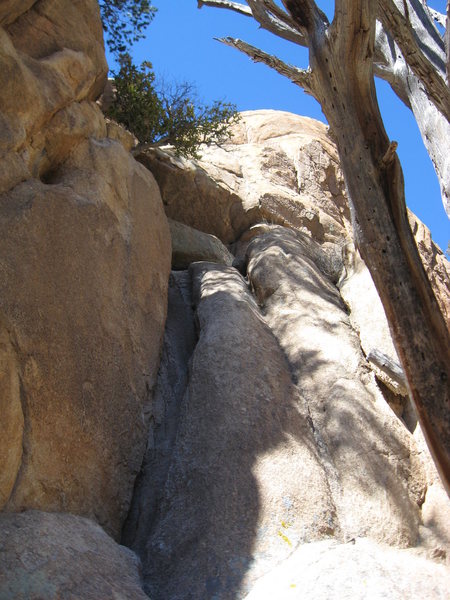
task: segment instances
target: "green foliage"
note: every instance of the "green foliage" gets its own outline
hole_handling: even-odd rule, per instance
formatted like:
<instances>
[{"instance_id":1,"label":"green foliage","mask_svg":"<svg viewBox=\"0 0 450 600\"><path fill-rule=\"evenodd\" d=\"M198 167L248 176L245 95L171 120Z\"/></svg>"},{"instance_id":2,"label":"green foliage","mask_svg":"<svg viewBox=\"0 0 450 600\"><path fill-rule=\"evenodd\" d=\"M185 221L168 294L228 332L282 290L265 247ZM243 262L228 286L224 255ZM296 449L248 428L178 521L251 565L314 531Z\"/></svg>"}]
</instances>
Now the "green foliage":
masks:
<instances>
[{"instance_id":1,"label":"green foliage","mask_svg":"<svg viewBox=\"0 0 450 600\"><path fill-rule=\"evenodd\" d=\"M103 25L109 50L115 54L123 53L135 42L144 37L146 29L152 20L156 11L151 5L151 0L99 0L99 2Z\"/></svg>"},{"instance_id":2,"label":"green foliage","mask_svg":"<svg viewBox=\"0 0 450 600\"><path fill-rule=\"evenodd\" d=\"M139 67L133 64L132 59L127 53L120 57L120 68L118 72L113 73L116 91L115 100L108 111L108 116L121 123L135 135L142 144L155 145L172 144L179 155L187 157L199 157L198 149L201 144L220 144L231 136L231 127L239 118L234 105L216 100L210 107L198 101L192 85L186 83L169 86L163 85L156 89L155 78L150 62L145 62Z\"/></svg>"}]
</instances>

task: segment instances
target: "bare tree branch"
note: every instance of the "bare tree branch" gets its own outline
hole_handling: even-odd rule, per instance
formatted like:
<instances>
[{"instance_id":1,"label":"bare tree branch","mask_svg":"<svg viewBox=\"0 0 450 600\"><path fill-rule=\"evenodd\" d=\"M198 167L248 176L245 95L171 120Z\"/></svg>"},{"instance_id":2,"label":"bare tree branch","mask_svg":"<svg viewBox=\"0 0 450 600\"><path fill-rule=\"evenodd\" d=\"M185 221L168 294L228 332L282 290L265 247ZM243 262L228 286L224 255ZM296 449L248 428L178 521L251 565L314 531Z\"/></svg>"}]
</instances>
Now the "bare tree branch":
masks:
<instances>
[{"instance_id":1,"label":"bare tree branch","mask_svg":"<svg viewBox=\"0 0 450 600\"><path fill-rule=\"evenodd\" d=\"M261 0L246 0L251 9L254 17L261 27L282 38L300 45L306 45L306 40L303 32L296 27L294 22L287 14L288 19L280 19L271 9L267 7L265 2Z\"/></svg>"},{"instance_id":2,"label":"bare tree branch","mask_svg":"<svg viewBox=\"0 0 450 600\"><path fill-rule=\"evenodd\" d=\"M204 6L227 9L238 13L242 15L252 17L259 23L260 27L286 40L303 46L307 45L304 36L301 31L297 30L292 20L290 20L289 15L286 14L270 0L261 2L261 0L248 0L248 6L229 0L198 0L198 9Z\"/></svg>"},{"instance_id":3,"label":"bare tree branch","mask_svg":"<svg viewBox=\"0 0 450 600\"><path fill-rule=\"evenodd\" d=\"M213 8L222 8L230 10L246 16L252 17L253 15L251 9L247 6L240 3L234 2L230 0L198 0L197 5L200 10L203 6L215 7Z\"/></svg>"},{"instance_id":4,"label":"bare tree branch","mask_svg":"<svg viewBox=\"0 0 450 600\"><path fill-rule=\"evenodd\" d=\"M292 65L287 64L278 58L263 51L239 39L228 37L226 38L215 38L222 43L238 50L250 57L253 62L265 64L279 73L287 77L295 84L303 88L305 92L314 96L312 75L311 71L298 68Z\"/></svg>"},{"instance_id":5,"label":"bare tree branch","mask_svg":"<svg viewBox=\"0 0 450 600\"><path fill-rule=\"evenodd\" d=\"M295 24L290 15L286 12L280 7L272 0L262 0L262 3L269 13L276 17L281 21L289 25L293 28L295 28Z\"/></svg>"},{"instance_id":6,"label":"bare tree branch","mask_svg":"<svg viewBox=\"0 0 450 600\"><path fill-rule=\"evenodd\" d=\"M417 39L407 17L401 13L392 0L378 0L379 12L378 10L380 20L384 28L391 33L409 66L414 73L421 81L426 90L428 97L442 113L450 123L450 92L447 84L437 72L435 67L424 54L421 49Z\"/></svg>"}]
</instances>

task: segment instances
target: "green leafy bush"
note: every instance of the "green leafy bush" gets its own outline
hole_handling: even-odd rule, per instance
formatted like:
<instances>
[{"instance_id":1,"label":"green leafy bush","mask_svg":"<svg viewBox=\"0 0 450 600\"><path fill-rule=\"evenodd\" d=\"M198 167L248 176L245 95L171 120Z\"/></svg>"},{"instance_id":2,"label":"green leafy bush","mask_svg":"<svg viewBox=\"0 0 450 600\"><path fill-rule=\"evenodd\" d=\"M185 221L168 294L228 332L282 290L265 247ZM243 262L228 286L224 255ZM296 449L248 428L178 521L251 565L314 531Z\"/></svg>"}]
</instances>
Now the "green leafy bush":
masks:
<instances>
[{"instance_id":1,"label":"green leafy bush","mask_svg":"<svg viewBox=\"0 0 450 600\"><path fill-rule=\"evenodd\" d=\"M172 144L178 154L184 156L199 157L199 146L203 144L222 143L231 137L231 125L240 119L233 104L217 101L208 107L199 101L191 84L160 85L157 90L155 83L155 77L151 63L145 62L139 67L133 64L131 57L126 53L119 58L120 70L114 74L115 100L107 112L108 116L122 124L136 136L141 144L156 146L166 144Z\"/></svg>"}]
</instances>

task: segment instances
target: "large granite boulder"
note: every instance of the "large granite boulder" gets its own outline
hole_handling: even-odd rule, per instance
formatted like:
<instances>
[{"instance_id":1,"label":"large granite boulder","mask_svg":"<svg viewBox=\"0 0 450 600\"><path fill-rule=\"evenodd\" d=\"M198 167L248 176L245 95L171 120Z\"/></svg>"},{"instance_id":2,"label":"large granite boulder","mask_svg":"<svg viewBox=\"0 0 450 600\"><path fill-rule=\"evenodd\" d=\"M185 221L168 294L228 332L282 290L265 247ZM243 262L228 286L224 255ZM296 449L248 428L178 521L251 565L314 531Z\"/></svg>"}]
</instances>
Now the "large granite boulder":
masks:
<instances>
[{"instance_id":1,"label":"large granite boulder","mask_svg":"<svg viewBox=\"0 0 450 600\"><path fill-rule=\"evenodd\" d=\"M170 234L157 185L151 174L134 160L119 142L108 140L105 119L93 101L101 90L106 72L98 5L95 0L17 3L13 17L0 13L6 26L0 30L0 121L0 174L0 407L2 411L0 430L0 507L11 511L32 508L75 513L93 517L115 536L119 536L145 449L152 393L157 373L165 319L171 250Z\"/></svg>"},{"instance_id":2,"label":"large granite boulder","mask_svg":"<svg viewBox=\"0 0 450 600\"><path fill-rule=\"evenodd\" d=\"M424 598L436 600L445 600L448 596L448 591L450 584L450 572L443 566L415 555L412 551L395 549L377 544L372 541L358 539L346 544L340 544L333 541L323 541L305 545L296 550L290 557L258 581L245 600L321 600L365 600L369 599L400 600L407 598Z\"/></svg>"},{"instance_id":3,"label":"large granite boulder","mask_svg":"<svg viewBox=\"0 0 450 600\"><path fill-rule=\"evenodd\" d=\"M230 265L233 263L234 257L217 237L213 235L205 233L194 228L174 220L168 219L171 234L172 244L172 268L178 270L187 269L192 262L203 261L217 262L221 264Z\"/></svg>"},{"instance_id":4,"label":"large granite boulder","mask_svg":"<svg viewBox=\"0 0 450 600\"><path fill-rule=\"evenodd\" d=\"M139 559L128 549L119 545L103 531L101 527L88 519L67 514L53 514L37 511L28 511L20 514L0 513L0 599L5 600L116 600L120 599L135 600L147 600L141 586Z\"/></svg>"},{"instance_id":5,"label":"large granite boulder","mask_svg":"<svg viewBox=\"0 0 450 600\"><path fill-rule=\"evenodd\" d=\"M312 119L278 111L262 110L241 113L241 121L235 126L233 139L222 147L204 147L200 160L186 160L175 156L171 151L151 150L136 157L154 173L160 187L167 215L190 226L215 235L226 243L234 241L251 225L263 221L281 224L310 232L318 242L341 239L350 231L349 212L345 197L345 188L335 146L329 137L325 125Z\"/></svg>"}]
</instances>

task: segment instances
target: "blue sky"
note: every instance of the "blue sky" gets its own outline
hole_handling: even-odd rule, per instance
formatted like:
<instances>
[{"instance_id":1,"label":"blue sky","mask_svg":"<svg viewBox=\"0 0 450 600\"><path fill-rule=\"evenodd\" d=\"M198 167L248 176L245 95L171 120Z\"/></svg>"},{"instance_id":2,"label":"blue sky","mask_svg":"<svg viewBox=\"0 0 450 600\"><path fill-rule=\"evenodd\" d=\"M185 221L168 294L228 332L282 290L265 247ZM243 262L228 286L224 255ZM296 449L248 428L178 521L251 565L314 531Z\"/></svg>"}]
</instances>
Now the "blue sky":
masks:
<instances>
[{"instance_id":1,"label":"blue sky","mask_svg":"<svg viewBox=\"0 0 450 600\"><path fill-rule=\"evenodd\" d=\"M317 102L288 80L274 72L264 65L255 64L242 54L217 42L212 38L229 36L241 38L300 67L307 67L307 51L258 28L254 20L226 11L205 7L198 9L196 0L153 0L152 4L159 9L149 29L147 37L133 47L132 53L136 64L148 59L152 62L157 75L167 80L186 81L194 83L202 100L209 102L220 99L235 103L239 110L247 110L268 108L288 111L326 121ZM379 82L377 86L378 98L388 135L399 142L398 152L404 170L407 204L432 231L433 238L444 251L450 238L450 223L442 206L438 183L430 160L423 146L417 126L411 112L404 107L384 82ZM435 0L428 3L445 13L445 0ZM332 2L318 2L324 10L329 11Z\"/></svg>"}]
</instances>

